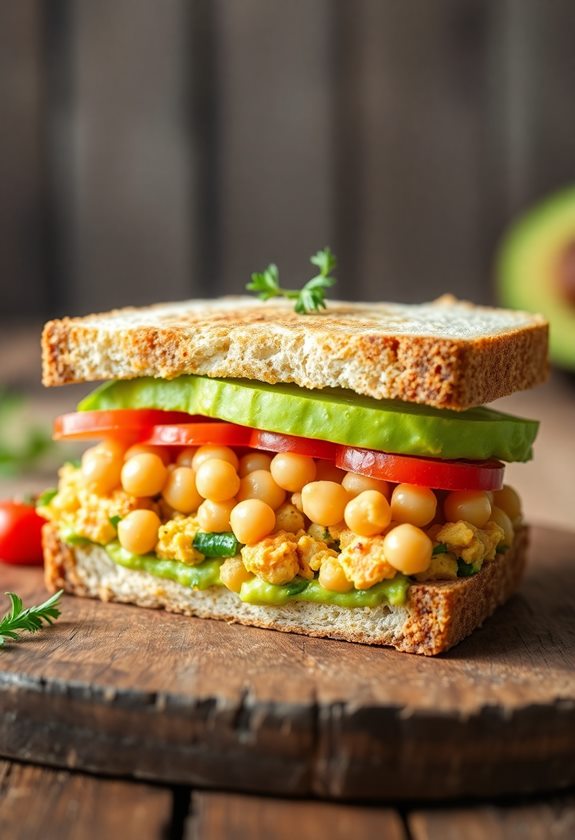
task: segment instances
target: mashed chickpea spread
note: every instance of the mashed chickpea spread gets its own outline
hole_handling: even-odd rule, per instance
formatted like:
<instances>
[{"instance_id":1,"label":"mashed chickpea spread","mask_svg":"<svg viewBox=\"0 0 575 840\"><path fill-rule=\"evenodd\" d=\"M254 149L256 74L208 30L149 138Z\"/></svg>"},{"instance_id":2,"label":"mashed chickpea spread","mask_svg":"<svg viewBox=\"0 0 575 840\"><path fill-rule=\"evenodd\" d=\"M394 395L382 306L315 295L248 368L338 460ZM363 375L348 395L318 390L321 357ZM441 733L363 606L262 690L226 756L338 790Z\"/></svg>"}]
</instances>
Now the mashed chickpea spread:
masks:
<instances>
[{"instance_id":1,"label":"mashed chickpea spread","mask_svg":"<svg viewBox=\"0 0 575 840\"><path fill-rule=\"evenodd\" d=\"M350 606L371 605L375 597L400 599L411 581L448 581L476 573L513 541L513 529L520 523L517 494L508 487L494 493L479 491L436 493L430 488L407 484L394 485L351 472L321 478L321 465L310 457L285 452L273 457L258 451L245 454L230 447L210 445L192 449L148 446L122 447L116 442L105 441L85 451L80 467L67 464L60 471L58 490L40 512L58 526L63 540L85 540L105 546L115 563L178 580L196 588L219 585L254 603L284 603L286 598L328 600Z\"/></svg>"}]
</instances>

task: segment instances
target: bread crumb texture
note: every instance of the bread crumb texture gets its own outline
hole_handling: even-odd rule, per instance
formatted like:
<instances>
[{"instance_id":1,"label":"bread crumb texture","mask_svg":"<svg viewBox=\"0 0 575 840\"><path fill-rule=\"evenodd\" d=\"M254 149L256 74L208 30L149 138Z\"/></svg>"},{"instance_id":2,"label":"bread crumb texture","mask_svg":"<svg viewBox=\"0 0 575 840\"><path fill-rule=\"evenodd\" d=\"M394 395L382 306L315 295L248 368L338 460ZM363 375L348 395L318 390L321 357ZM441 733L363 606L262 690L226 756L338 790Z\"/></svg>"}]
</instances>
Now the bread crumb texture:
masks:
<instances>
[{"instance_id":1,"label":"bread crumb texture","mask_svg":"<svg viewBox=\"0 0 575 840\"><path fill-rule=\"evenodd\" d=\"M185 374L248 379L274 384L282 381L311 389L340 387L376 398L393 398L445 408L462 410L538 384L546 378L548 325L541 316L508 310L477 306L446 296L435 302L416 305L329 302L328 309L312 315L297 315L288 301L265 303L242 296L209 301L191 301L115 311L74 319L66 318L49 322L43 332L43 382L47 386L102 380L152 376L170 379Z\"/></svg>"}]
</instances>

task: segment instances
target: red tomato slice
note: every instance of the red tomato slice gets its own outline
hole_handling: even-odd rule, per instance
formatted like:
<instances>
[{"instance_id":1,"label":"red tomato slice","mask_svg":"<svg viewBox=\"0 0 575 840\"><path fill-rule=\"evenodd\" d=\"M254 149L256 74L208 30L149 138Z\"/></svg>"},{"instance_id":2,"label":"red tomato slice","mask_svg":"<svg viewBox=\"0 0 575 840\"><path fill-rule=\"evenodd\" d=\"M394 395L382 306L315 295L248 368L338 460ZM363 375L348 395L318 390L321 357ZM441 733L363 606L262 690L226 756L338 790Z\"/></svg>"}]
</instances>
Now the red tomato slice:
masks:
<instances>
[{"instance_id":1,"label":"red tomato slice","mask_svg":"<svg viewBox=\"0 0 575 840\"><path fill-rule=\"evenodd\" d=\"M253 429L252 432L250 446L254 448L275 452L293 452L298 454L320 459L334 460L338 445L331 442Z\"/></svg>"},{"instance_id":2,"label":"red tomato slice","mask_svg":"<svg viewBox=\"0 0 575 840\"><path fill-rule=\"evenodd\" d=\"M207 421L205 422L164 425L156 425L152 427L141 437L139 442L143 444L167 446L190 446L212 444L243 447L250 446L250 440L252 432L251 428L224 422L213 422Z\"/></svg>"},{"instance_id":3,"label":"red tomato slice","mask_svg":"<svg viewBox=\"0 0 575 840\"><path fill-rule=\"evenodd\" d=\"M166 411L151 409L120 409L112 410L77 412L62 415L55 420L53 434L54 439L58 440L73 439L94 439L109 435L117 437L138 439L142 432L157 424L180 423L192 420L194 416L184 412Z\"/></svg>"},{"instance_id":4,"label":"red tomato slice","mask_svg":"<svg viewBox=\"0 0 575 840\"><path fill-rule=\"evenodd\" d=\"M385 453L379 451L340 446L335 457L336 467L393 482L419 485L437 489L452 490L498 490L503 486L504 464L497 460L481 461L451 461Z\"/></svg>"}]
</instances>

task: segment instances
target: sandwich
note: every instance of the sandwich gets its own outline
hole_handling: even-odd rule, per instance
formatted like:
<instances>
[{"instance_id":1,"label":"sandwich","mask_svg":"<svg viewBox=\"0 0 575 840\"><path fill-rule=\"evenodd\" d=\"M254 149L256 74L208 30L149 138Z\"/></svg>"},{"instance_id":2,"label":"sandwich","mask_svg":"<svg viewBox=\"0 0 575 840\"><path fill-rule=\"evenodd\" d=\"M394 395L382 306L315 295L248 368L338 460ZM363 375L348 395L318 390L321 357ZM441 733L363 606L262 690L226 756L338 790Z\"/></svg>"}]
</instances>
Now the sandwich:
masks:
<instances>
[{"instance_id":1,"label":"sandwich","mask_svg":"<svg viewBox=\"0 0 575 840\"><path fill-rule=\"evenodd\" d=\"M246 297L158 305L48 322L43 333L43 382L48 386L101 381L74 411L55 420L55 438L87 441L81 461L62 466L58 487L41 498L46 584L53 590L264 628L397 648L406 652L435 656L465 638L517 590L525 562L528 537L517 492L504 483L505 462L530 460L538 422L486 408L484 403L544 381L547 371L547 324L541 316L473 305L448 296L422 305L344 303L331 300L326 310L301 315L287 300L262 302Z\"/></svg>"}]
</instances>

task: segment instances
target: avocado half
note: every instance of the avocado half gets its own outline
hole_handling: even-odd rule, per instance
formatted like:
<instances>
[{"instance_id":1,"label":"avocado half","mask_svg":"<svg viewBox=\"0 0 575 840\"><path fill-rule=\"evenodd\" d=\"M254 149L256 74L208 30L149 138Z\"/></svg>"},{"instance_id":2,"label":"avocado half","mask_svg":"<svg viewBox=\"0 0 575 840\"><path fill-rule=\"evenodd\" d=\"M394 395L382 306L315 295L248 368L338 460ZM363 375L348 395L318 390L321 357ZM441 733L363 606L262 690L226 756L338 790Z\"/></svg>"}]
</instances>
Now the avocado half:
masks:
<instances>
[{"instance_id":1,"label":"avocado half","mask_svg":"<svg viewBox=\"0 0 575 840\"><path fill-rule=\"evenodd\" d=\"M575 187L570 187L551 196L528 212L512 225L501 244L497 261L497 279L501 302L509 307L543 314L550 321L550 356L557 365L575 371Z\"/></svg>"}]
</instances>

